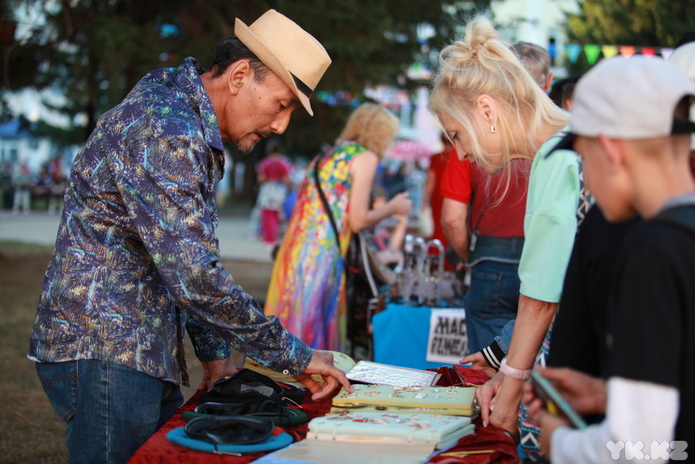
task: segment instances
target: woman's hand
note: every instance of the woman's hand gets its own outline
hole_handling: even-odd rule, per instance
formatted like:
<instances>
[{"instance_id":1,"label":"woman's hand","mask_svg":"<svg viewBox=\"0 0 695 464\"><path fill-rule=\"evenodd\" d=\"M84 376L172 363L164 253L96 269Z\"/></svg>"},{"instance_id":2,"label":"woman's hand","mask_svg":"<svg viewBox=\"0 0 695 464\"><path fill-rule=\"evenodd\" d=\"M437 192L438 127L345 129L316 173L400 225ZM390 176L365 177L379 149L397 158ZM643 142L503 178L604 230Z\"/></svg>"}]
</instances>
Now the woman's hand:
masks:
<instances>
[{"instance_id":1,"label":"woman's hand","mask_svg":"<svg viewBox=\"0 0 695 464\"><path fill-rule=\"evenodd\" d=\"M481 417L484 427L489 423L490 413L494 407L496 395L503 378L503 374L499 373L495 375L483 385L478 387L476 391L476 398L480 407Z\"/></svg>"},{"instance_id":2,"label":"woman's hand","mask_svg":"<svg viewBox=\"0 0 695 464\"><path fill-rule=\"evenodd\" d=\"M386 206L388 208L392 215L405 215L409 214L412 208L412 201L409 197L409 192L403 192L396 195L390 200L388 202Z\"/></svg>"},{"instance_id":3,"label":"woman's hand","mask_svg":"<svg viewBox=\"0 0 695 464\"><path fill-rule=\"evenodd\" d=\"M502 378L493 401L492 408L489 418L489 424L503 428L509 432L517 444L519 440L518 418L522 392L522 388L525 381L511 378L504 375L499 372L496 376L500 376Z\"/></svg>"}]
</instances>

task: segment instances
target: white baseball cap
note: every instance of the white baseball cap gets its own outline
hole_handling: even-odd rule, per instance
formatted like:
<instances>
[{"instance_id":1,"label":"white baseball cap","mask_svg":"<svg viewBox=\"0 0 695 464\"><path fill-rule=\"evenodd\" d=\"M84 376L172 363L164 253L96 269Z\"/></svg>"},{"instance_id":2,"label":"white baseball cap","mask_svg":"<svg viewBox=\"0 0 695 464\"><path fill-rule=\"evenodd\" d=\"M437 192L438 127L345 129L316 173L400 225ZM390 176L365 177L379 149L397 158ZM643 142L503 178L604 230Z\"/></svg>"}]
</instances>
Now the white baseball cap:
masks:
<instances>
[{"instance_id":1,"label":"white baseball cap","mask_svg":"<svg viewBox=\"0 0 695 464\"><path fill-rule=\"evenodd\" d=\"M570 131L553 150L571 148L577 135L594 138L601 134L611 138L628 140L652 138L680 133L695 133L695 124L689 119L673 118L674 111L683 98L695 95L695 85L681 69L659 58L638 56L628 58L620 56L601 61L579 79L574 91L570 123Z\"/></svg>"}]
</instances>

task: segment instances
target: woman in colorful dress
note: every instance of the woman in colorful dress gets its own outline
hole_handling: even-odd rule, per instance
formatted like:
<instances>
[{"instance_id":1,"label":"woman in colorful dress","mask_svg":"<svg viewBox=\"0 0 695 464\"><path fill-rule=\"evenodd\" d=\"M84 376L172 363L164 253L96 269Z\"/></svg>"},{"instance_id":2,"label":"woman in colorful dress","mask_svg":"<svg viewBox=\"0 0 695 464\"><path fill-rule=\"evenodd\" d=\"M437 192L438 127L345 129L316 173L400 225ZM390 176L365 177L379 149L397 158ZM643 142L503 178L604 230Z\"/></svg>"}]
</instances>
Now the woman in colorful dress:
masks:
<instances>
[{"instance_id":1,"label":"woman in colorful dress","mask_svg":"<svg viewBox=\"0 0 695 464\"><path fill-rule=\"evenodd\" d=\"M398 194L380 208L369 210L370 194L378 163L398 132L398 119L382 105L366 103L361 105L352 113L334 147L319 155L310 163L282 243L277 255L265 304L265 314L277 316L288 330L315 349L344 351L346 347L346 327L345 256L353 233L375 225L383 219L392 215L408 214L413 204L406 193ZM326 208L326 204L330 210L337 234Z\"/></svg>"}]
</instances>

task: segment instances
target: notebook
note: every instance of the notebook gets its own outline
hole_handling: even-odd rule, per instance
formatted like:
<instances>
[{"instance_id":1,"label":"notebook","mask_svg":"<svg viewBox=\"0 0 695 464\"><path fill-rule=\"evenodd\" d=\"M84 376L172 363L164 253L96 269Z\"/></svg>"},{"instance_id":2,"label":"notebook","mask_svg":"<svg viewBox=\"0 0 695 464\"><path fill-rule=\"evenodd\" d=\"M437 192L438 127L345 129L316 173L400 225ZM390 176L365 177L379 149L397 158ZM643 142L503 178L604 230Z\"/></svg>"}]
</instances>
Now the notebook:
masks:
<instances>
[{"instance_id":1,"label":"notebook","mask_svg":"<svg viewBox=\"0 0 695 464\"><path fill-rule=\"evenodd\" d=\"M333 399L334 408L357 409L369 407L401 413L403 408L419 408L421 412L435 412L441 414L472 416L476 410L475 395L476 387L428 387L412 386L406 387L382 385L369 385L358 384L353 385L354 393L349 393L343 387ZM423 411L422 408L429 410Z\"/></svg>"},{"instance_id":2,"label":"notebook","mask_svg":"<svg viewBox=\"0 0 695 464\"><path fill-rule=\"evenodd\" d=\"M460 438L474 432L474 427L470 418L466 417L435 414L409 414L405 415L376 412L357 412L348 414L319 417L310 420L307 440L345 441L359 443L398 443L404 445L418 441L422 441L435 444L435 449L443 449L454 445Z\"/></svg>"}]
</instances>

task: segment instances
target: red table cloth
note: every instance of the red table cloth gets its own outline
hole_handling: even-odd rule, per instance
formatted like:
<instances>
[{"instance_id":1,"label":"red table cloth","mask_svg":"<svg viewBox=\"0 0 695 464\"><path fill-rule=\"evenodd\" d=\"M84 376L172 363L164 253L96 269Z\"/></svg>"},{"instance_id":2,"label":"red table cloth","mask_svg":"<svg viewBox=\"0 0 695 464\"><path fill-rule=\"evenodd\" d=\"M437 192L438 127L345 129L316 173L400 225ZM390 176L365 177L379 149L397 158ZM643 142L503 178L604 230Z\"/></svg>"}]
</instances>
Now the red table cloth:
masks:
<instances>
[{"instance_id":1,"label":"red table cloth","mask_svg":"<svg viewBox=\"0 0 695 464\"><path fill-rule=\"evenodd\" d=\"M165 437L170 430L184 426L185 422L182 418L182 411L192 411L199 403L199 391L171 417L129 460L129 464L172 464L176 463L197 464L244 464L252 462L266 453L262 453L239 457L235 456L217 455L192 450L172 444ZM501 429L491 426L483 427L479 419L475 419L475 433L461 438L457 445L436 455L430 460L430 464L481 464L494 463L511 464L520 462L515 444ZM442 367L436 370L443 375L438 382L439 386L465 385L470 386L480 385L487 380L487 376L482 372L458 366L453 367ZM313 402L308 398L301 405L302 411L309 415L309 419L327 414L331 407L331 399L320 402ZM282 428L297 441L304 440L308 431L308 423L299 426Z\"/></svg>"}]
</instances>

